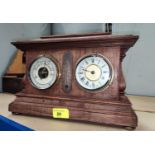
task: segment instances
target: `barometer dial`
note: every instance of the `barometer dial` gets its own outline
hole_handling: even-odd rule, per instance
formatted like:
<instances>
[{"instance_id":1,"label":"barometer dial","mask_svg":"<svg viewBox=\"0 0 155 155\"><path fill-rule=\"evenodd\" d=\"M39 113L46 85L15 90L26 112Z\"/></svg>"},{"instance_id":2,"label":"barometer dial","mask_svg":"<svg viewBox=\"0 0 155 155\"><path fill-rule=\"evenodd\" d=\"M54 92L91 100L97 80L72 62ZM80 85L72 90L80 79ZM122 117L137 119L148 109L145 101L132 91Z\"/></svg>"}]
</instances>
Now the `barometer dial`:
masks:
<instances>
[{"instance_id":1,"label":"barometer dial","mask_svg":"<svg viewBox=\"0 0 155 155\"><path fill-rule=\"evenodd\" d=\"M52 61L54 60L44 56L42 56L33 61L30 67L29 72L29 77L31 81L31 84L38 89L46 89L52 86L56 81L58 76L57 77L58 73L58 70L56 65L54 61Z\"/></svg>"},{"instance_id":2,"label":"barometer dial","mask_svg":"<svg viewBox=\"0 0 155 155\"><path fill-rule=\"evenodd\" d=\"M97 90L103 88L109 84L112 78L112 67L107 59L103 56L98 54L93 54L95 55L90 55L85 57L81 59L77 65L75 75L76 73L76 79L79 85L86 89L91 90Z\"/></svg>"}]
</instances>

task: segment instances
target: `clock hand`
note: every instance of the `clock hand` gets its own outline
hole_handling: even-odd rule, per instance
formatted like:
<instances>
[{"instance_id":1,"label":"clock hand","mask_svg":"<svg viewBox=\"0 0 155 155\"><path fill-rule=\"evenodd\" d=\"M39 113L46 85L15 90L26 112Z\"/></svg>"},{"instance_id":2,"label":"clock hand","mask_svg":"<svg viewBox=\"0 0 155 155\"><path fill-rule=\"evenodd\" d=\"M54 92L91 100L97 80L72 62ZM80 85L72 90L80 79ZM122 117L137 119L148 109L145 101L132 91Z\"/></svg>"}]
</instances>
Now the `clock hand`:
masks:
<instances>
[{"instance_id":1,"label":"clock hand","mask_svg":"<svg viewBox=\"0 0 155 155\"><path fill-rule=\"evenodd\" d=\"M92 74L95 74L95 71L91 71L84 69L83 68L84 71L89 72Z\"/></svg>"},{"instance_id":2,"label":"clock hand","mask_svg":"<svg viewBox=\"0 0 155 155\"><path fill-rule=\"evenodd\" d=\"M86 69L81 69L87 72L92 72Z\"/></svg>"}]
</instances>

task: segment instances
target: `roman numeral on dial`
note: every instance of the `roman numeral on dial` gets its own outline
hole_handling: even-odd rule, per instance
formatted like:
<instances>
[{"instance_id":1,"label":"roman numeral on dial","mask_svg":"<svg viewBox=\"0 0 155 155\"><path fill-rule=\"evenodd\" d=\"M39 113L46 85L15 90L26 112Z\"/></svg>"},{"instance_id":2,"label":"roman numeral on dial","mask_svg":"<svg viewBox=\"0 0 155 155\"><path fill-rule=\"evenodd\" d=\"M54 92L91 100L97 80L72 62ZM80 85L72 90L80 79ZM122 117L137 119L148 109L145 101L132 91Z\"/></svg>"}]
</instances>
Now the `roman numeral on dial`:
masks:
<instances>
[{"instance_id":1,"label":"roman numeral on dial","mask_svg":"<svg viewBox=\"0 0 155 155\"><path fill-rule=\"evenodd\" d=\"M103 56L99 54L97 55L92 55L84 57L82 60L81 59L77 65L76 72L76 79L79 85L86 89L94 91L99 89L104 88L104 86L111 80L108 80L112 77L111 74L111 66L104 56Z\"/></svg>"}]
</instances>

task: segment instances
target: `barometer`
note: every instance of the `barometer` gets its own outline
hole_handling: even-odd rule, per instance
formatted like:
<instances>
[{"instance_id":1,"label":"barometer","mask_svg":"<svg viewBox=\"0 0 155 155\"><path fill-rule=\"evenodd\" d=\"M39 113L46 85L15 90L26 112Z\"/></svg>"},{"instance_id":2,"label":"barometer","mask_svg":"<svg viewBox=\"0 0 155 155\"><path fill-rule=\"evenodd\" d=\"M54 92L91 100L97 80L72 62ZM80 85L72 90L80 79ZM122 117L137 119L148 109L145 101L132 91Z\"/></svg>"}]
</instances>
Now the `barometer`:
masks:
<instances>
[{"instance_id":1,"label":"barometer","mask_svg":"<svg viewBox=\"0 0 155 155\"><path fill-rule=\"evenodd\" d=\"M58 75L58 71L57 67L55 63L52 59L49 58L44 56L41 56L36 59L32 63L28 72L29 74L29 78L32 85L38 89L45 89L49 88L56 82Z\"/></svg>"}]
</instances>

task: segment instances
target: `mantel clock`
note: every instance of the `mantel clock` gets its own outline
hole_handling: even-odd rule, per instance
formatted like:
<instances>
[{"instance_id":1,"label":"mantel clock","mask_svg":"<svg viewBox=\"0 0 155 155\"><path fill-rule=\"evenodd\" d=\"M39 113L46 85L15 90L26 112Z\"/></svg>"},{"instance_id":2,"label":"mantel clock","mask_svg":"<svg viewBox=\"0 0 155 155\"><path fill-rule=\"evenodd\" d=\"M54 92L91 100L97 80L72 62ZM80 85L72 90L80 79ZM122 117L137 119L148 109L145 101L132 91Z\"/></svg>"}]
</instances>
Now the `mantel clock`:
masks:
<instances>
[{"instance_id":1,"label":"mantel clock","mask_svg":"<svg viewBox=\"0 0 155 155\"><path fill-rule=\"evenodd\" d=\"M21 114L38 116L51 117L59 119L67 119L98 123L102 124L113 125L134 129L137 125L137 118L135 113L132 108L131 104L127 97L123 94L126 86L122 71L121 63L129 48L133 46L137 40L139 36L127 35L112 35L108 33L93 33L91 34L63 35L64 36L57 35L41 37L40 39L33 40L12 42L17 48L25 52L26 58L26 73L24 79L25 89L18 93L15 101L9 105L9 111L16 114Z\"/></svg>"}]
</instances>

